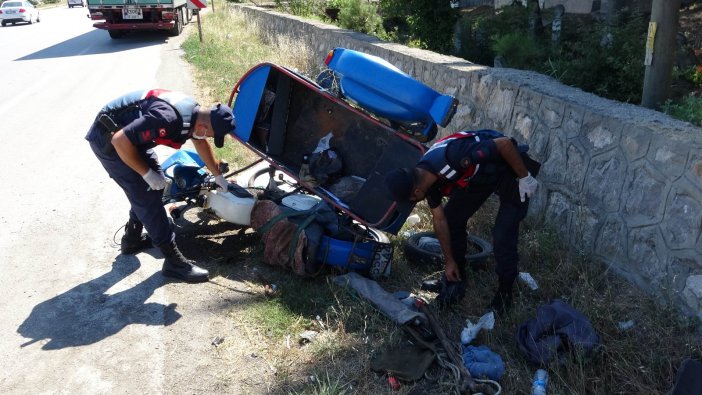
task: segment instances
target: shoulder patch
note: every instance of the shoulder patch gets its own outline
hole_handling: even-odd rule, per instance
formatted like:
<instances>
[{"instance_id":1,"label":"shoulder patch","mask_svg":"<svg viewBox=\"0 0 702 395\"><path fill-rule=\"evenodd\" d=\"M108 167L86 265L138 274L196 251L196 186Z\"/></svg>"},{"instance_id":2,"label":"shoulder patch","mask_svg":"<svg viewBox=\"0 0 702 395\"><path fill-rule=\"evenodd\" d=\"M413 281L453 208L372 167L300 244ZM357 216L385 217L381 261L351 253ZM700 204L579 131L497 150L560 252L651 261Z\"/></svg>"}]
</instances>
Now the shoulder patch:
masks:
<instances>
[{"instance_id":1,"label":"shoulder patch","mask_svg":"<svg viewBox=\"0 0 702 395\"><path fill-rule=\"evenodd\" d=\"M159 128L158 134L159 132L159 137L164 137L167 133L166 129L164 128Z\"/></svg>"}]
</instances>

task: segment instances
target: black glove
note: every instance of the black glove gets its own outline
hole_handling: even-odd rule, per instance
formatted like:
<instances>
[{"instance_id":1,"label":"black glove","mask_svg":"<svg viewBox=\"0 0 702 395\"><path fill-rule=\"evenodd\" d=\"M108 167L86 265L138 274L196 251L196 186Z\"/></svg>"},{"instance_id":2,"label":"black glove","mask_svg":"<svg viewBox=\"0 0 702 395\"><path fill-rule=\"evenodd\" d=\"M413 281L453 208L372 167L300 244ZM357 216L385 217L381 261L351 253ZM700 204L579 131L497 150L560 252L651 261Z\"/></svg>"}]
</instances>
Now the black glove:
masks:
<instances>
[{"instance_id":1,"label":"black glove","mask_svg":"<svg viewBox=\"0 0 702 395\"><path fill-rule=\"evenodd\" d=\"M441 282L441 289L436 299L439 307L442 308L448 307L461 301L465 295L467 284L465 280L456 282L448 281L444 275L442 275Z\"/></svg>"}]
</instances>

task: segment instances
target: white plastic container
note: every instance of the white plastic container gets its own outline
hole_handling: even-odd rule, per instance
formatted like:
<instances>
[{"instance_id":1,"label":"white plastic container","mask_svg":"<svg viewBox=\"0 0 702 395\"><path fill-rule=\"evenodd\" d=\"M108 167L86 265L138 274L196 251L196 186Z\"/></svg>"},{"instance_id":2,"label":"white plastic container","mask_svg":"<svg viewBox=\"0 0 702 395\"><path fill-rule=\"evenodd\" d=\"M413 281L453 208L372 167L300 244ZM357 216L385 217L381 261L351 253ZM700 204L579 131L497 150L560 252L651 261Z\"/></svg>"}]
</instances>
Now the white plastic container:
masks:
<instances>
[{"instance_id":1,"label":"white plastic container","mask_svg":"<svg viewBox=\"0 0 702 395\"><path fill-rule=\"evenodd\" d=\"M250 225L251 213L253 207L256 199L252 197L240 198L229 192L223 192L218 190L208 191L207 198L207 206L211 209L221 218L229 222L241 225Z\"/></svg>"}]
</instances>

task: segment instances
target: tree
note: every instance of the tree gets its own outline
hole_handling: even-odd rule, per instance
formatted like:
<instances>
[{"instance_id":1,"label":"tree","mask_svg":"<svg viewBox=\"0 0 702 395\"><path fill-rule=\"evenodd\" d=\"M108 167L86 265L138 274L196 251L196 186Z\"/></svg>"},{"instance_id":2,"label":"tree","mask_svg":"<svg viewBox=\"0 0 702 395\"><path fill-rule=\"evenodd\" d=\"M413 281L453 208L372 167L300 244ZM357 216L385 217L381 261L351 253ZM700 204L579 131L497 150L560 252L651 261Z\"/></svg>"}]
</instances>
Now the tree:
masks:
<instances>
[{"instance_id":1,"label":"tree","mask_svg":"<svg viewBox=\"0 0 702 395\"><path fill-rule=\"evenodd\" d=\"M651 15L651 22L646 47L647 54L642 101L641 105L648 108L657 109L662 105L669 96L676 45L676 37L681 0L653 0Z\"/></svg>"}]
</instances>

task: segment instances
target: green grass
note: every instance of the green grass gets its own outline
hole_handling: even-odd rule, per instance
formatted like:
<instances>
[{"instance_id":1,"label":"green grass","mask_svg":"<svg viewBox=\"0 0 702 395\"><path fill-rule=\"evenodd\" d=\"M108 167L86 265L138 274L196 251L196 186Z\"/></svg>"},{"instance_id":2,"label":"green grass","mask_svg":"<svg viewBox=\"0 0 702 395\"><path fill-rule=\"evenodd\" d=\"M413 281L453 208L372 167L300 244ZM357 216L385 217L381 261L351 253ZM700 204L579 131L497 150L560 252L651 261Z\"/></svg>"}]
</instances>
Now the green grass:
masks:
<instances>
[{"instance_id":1,"label":"green grass","mask_svg":"<svg viewBox=\"0 0 702 395\"><path fill-rule=\"evenodd\" d=\"M522 227L520 250L522 260L520 269L531 273L541 287L535 292L518 283L513 311L498 322L495 330L481 333L474 343L487 345L504 359L507 371L501 382L505 394L528 393L535 366L528 365L516 346L514 334L520 324L533 317L537 308L552 298L561 298L586 315L603 339L602 351L591 357L577 355L562 366L550 365L549 394L626 394L665 393L670 389L680 362L687 357L702 357L702 346L696 328L699 322L682 317L662 301L647 294L613 274L610 270L586 255L566 249L565 234L528 221ZM231 306L227 317L242 323L252 349L276 368L276 379L271 388L271 393L312 394L371 394L390 393L385 378L369 370L370 358L381 350L407 343L408 339L403 330L358 296L328 282L326 276L305 280L289 272L262 265L260 248L247 248L235 265L221 265L216 271L219 276L233 276L255 267L271 282L278 286L278 294L273 298L264 297L260 284L251 287L260 293L245 303ZM218 7L216 12L203 15L204 44L200 44L196 32L185 43L186 58L195 66L198 85L206 99L226 101L236 80L255 64L268 61L296 68L313 76L318 59L308 59L310 51L297 43L259 34L257 26L250 26L241 16ZM476 321L488 304L497 281L490 261L490 271L470 272L467 296L459 307L434 312L450 337L457 340L467 318ZM394 237L396 249L392 277L381 284L387 291L407 290L424 297L431 302L435 295L418 290L421 280L438 276L442 268L417 266L406 261L401 251L402 237ZM450 392L450 386L443 382L447 377L435 366L429 370L434 380L424 379L416 383L403 383L399 393L443 394ZM469 231L489 239L497 204L491 200L469 223ZM239 143L230 142L219 153L235 165L247 164L252 157ZM431 218L426 205L420 204L416 210L421 218L416 230L431 228ZM312 329L320 334L311 344L300 344L299 332ZM634 319L634 328L622 332L617 329L617 323Z\"/></svg>"},{"instance_id":2,"label":"green grass","mask_svg":"<svg viewBox=\"0 0 702 395\"><path fill-rule=\"evenodd\" d=\"M281 63L291 68L313 73L318 69L317 62L312 61L309 49L283 37L276 37L259 33L259 27L246 21L241 13L232 13L227 6L217 2L216 12L202 14L202 43L196 29L192 29L192 33L183 43L185 58L193 66L201 93L201 102L217 102L228 103L235 84L251 67L264 62ZM218 157L223 158L230 162L232 170L253 160L252 153L230 139L226 139L227 142L223 148L216 150Z\"/></svg>"},{"instance_id":3,"label":"green grass","mask_svg":"<svg viewBox=\"0 0 702 395\"><path fill-rule=\"evenodd\" d=\"M672 117L691 123L696 126L702 126L702 97L698 97L691 95L686 96L677 102L667 101L663 106L661 110Z\"/></svg>"}]
</instances>

